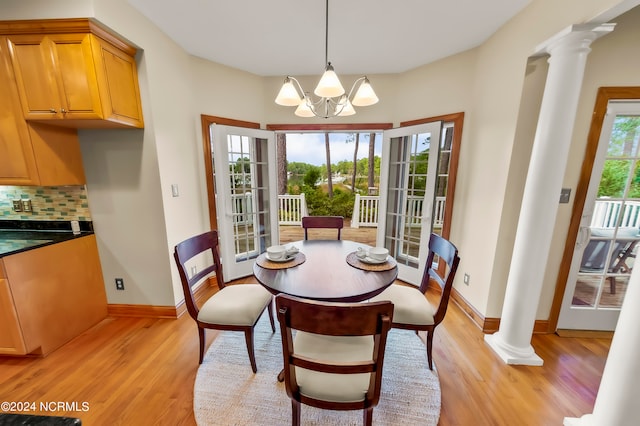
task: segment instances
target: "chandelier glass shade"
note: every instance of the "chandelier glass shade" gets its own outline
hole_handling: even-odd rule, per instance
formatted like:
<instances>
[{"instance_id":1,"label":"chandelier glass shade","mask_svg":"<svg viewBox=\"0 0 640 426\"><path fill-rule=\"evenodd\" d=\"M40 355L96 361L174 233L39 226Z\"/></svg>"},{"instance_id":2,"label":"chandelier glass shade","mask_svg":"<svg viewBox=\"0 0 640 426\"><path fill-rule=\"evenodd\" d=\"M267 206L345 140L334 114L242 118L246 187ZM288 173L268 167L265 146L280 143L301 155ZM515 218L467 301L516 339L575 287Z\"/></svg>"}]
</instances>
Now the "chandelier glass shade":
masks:
<instances>
[{"instance_id":1,"label":"chandelier glass shade","mask_svg":"<svg viewBox=\"0 0 640 426\"><path fill-rule=\"evenodd\" d=\"M326 68L313 93L318 98L314 98L303 89L299 81L291 76L287 76L275 100L276 104L284 106L296 106L295 115L302 117L316 117L329 118L339 116L348 116L356 113L354 106L362 107L373 105L379 101L367 77L363 76L356 80L347 94L338 77L331 63L327 60L328 56L328 0L326 1L325 38L325 58Z\"/></svg>"}]
</instances>

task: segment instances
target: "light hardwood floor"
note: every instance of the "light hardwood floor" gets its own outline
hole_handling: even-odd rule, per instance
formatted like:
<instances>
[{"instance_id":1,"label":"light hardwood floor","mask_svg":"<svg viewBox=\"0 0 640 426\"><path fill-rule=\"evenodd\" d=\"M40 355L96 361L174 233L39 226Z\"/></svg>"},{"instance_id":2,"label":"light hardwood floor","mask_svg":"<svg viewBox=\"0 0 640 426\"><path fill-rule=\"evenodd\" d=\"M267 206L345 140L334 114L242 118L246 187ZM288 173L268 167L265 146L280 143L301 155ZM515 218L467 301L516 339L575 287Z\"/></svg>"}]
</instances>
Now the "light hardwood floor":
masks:
<instances>
[{"instance_id":1,"label":"light hardwood floor","mask_svg":"<svg viewBox=\"0 0 640 426\"><path fill-rule=\"evenodd\" d=\"M89 405L86 412L57 410L50 414L80 417L85 425L195 425L192 409L194 382L198 366L198 339L194 321L186 314L179 319L109 318L46 357L29 359L0 357L0 401L10 401L36 403L76 403L81 409L83 401ZM441 381L442 397L441 426L454 425L561 425L564 417L578 417L592 410L611 339L564 338L553 335L535 335L532 344L544 361L543 367L511 366L504 365L483 341L483 334L453 302L444 321L437 329L434 341L434 360ZM217 332L207 331L207 345L217 336Z\"/></svg>"}]
</instances>

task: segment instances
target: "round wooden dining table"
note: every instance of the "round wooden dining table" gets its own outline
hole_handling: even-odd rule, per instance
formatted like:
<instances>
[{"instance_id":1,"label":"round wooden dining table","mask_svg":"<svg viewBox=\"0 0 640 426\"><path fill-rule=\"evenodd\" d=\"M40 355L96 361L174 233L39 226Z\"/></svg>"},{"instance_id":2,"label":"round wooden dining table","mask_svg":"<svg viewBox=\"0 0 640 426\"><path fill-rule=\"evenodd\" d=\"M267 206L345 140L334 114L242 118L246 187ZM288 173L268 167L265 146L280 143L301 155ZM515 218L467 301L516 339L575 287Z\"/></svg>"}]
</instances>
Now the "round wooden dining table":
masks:
<instances>
[{"instance_id":1,"label":"round wooden dining table","mask_svg":"<svg viewBox=\"0 0 640 426\"><path fill-rule=\"evenodd\" d=\"M380 293L397 279L397 267L395 260L391 259L390 264L380 270L373 270L364 264L359 267L353 266L347 262L347 256L356 251L360 246L364 249L370 248L368 245L346 240L303 240L288 244L287 248L295 245L304 256L304 262L289 267L284 263L281 268L273 269L260 266L258 260L253 266L253 271L257 281L273 294L283 293L294 296L321 301L338 302L358 302L366 300Z\"/></svg>"}]
</instances>

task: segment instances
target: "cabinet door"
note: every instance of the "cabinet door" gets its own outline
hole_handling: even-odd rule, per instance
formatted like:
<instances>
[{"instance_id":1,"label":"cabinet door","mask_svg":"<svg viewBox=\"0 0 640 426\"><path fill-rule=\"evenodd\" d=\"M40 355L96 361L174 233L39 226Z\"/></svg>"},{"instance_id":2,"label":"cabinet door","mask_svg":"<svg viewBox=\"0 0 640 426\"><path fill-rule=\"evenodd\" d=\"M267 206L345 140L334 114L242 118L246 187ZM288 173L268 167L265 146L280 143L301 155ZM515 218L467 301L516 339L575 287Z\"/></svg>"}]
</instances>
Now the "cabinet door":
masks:
<instances>
[{"instance_id":1,"label":"cabinet door","mask_svg":"<svg viewBox=\"0 0 640 426\"><path fill-rule=\"evenodd\" d=\"M56 117L60 108L60 96L53 69L53 61L48 42L43 35L21 35L8 37L9 45L16 80L23 112L25 117L41 119L51 119Z\"/></svg>"},{"instance_id":2,"label":"cabinet door","mask_svg":"<svg viewBox=\"0 0 640 426\"><path fill-rule=\"evenodd\" d=\"M91 48L90 38L88 34L56 34L54 35L25 35L9 36L9 42L14 70L24 115L27 120L95 119L101 118L101 108Z\"/></svg>"},{"instance_id":3,"label":"cabinet door","mask_svg":"<svg viewBox=\"0 0 640 426\"><path fill-rule=\"evenodd\" d=\"M9 282L12 295L27 353L46 354L77 336L102 320L107 316L107 303L102 271L98 254L95 235L89 235L7 256L2 259L6 278Z\"/></svg>"},{"instance_id":4,"label":"cabinet door","mask_svg":"<svg viewBox=\"0 0 640 426\"><path fill-rule=\"evenodd\" d=\"M53 68L61 97L60 101L62 117L66 119L100 119L102 115L99 92L91 47L91 36L87 34L59 34L49 35L54 63Z\"/></svg>"},{"instance_id":5,"label":"cabinet door","mask_svg":"<svg viewBox=\"0 0 640 426\"><path fill-rule=\"evenodd\" d=\"M27 126L22 116L19 97L14 78L5 37L0 37L0 163L0 184L13 185L33 185L38 183L38 178L36 164L30 141L30 137Z\"/></svg>"},{"instance_id":6,"label":"cabinet door","mask_svg":"<svg viewBox=\"0 0 640 426\"><path fill-rule=\"evenodd\" d=\"M94 50L95 66L99 85L102 95L102 107L104 119L140 128L144 126L139 91L136 63L133 57L108 43L93 35L92 40Z\"/></svg>"},{"instance_id":7,"label":"cabinet door","mask_svg":"<svg viewBox=\"0 0 640 426\"><path fill-rule=\"evenodd\" d=\"M0 328L0 354L22 355L27 353L18 318L8 282L5 278L0 277L0 324L3 324Z\"/></svg>"}]
</instances>

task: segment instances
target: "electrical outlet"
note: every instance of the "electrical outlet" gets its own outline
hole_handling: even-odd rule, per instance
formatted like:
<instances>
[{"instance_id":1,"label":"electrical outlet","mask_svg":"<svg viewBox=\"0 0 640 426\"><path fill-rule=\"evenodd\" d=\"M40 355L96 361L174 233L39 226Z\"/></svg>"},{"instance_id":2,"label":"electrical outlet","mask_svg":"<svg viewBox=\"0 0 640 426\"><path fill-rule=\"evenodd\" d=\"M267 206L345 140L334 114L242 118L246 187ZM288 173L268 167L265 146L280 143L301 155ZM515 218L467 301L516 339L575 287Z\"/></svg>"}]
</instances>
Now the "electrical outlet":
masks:
<instances>
[{"instance_id":1,"label":"electrical outlet","mask_svg":"<svg viewBox=\"0 0 640 426\"><path fill-rule=\"evenodd\" d=\"M13 210L16 212L21 212L22 210L22 203L20 199L14 199L13 201L12 199Z\"/></svg>"},{"instance_id":2,"label":"electrical outlet","mask_svg":"<svg viewBox=\"0 0 640 426\"><path fill-rule=\"evenodd\" d=\"M25 212L32 212L32 203L30 199L22 199L21 202L22 206L22 210Z\"/></svg>"},{"instance_id":3,"label":"electrical outlet","mask_svg":"<svg viewBox=\"0 0 640 426\"><path fill-rule=\"evenodd\" d=\"M123 278L115 278L115 283L117 291L118 290L124 290L124 282Z\"/></svg>"},{"instance_id":4,"label":"electrical outlet","mask_svg":"<svg viewBox=\"0 0 640 426\"><path fill-rule=\"evenodd\" d=\"M470 275L468 273L464 273L464 275L463 280L464 284L468 286L469 284L470 279Z\"/></svg>"}]
</instances>

